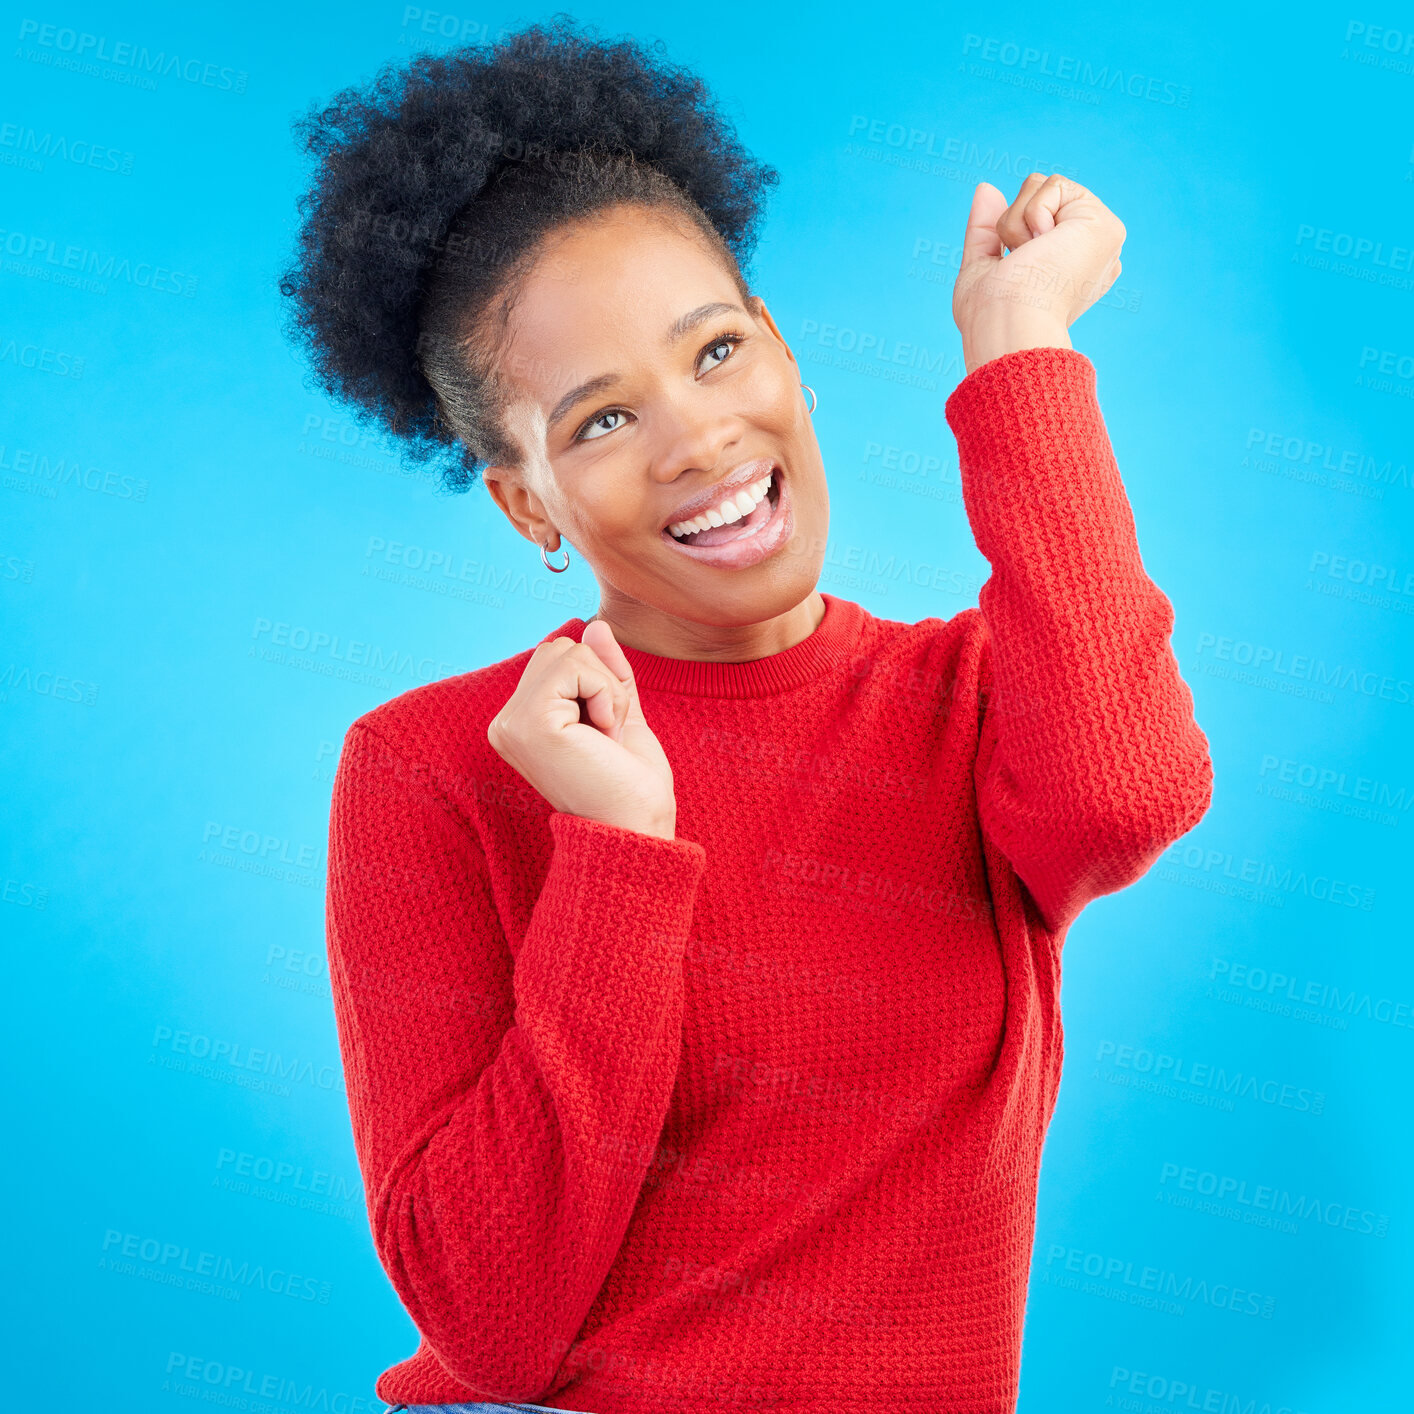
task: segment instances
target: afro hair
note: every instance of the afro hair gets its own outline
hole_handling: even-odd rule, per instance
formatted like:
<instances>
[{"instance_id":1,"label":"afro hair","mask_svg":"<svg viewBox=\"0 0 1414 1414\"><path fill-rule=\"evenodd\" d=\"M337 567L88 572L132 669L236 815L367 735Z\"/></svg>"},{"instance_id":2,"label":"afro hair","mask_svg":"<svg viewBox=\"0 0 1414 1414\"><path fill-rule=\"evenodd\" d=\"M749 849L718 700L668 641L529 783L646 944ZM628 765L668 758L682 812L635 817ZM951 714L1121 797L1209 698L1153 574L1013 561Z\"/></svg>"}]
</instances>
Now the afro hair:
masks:
<instances>
[{"instance_id":1,"label":"afro hair","mask_svg":"<svg viewBox=\"0 0 1414 1414\"><path fill-rule=\"evenodd\" d=\"M665 62L663 42L602 41L563 13L488 45L427 54L384 67L370 83L341 91L294 122L297 140L316 161L312 182L299 201L301 223L296 256L279 283L290 304L289 335L304 350L320 387L396 437L414 463L437 459L446 488L466 491L485 463L516 457L501 422L494 369L468 342L494 300L503 299L541 240L555 227L622 200L674 206L708 235L729 265L740 288L756 241L762 194L780 175L745 151L699 76Z\"/></svg>"}]
</instances>

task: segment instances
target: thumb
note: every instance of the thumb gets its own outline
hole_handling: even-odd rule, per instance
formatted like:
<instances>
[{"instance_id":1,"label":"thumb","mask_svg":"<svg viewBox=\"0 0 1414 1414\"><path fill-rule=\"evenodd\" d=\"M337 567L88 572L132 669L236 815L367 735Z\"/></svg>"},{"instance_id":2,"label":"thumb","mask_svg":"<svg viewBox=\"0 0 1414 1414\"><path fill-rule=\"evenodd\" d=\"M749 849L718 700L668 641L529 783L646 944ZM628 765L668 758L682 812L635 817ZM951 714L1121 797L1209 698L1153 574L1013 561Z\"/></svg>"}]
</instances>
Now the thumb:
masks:
<instances>
[{"instance_id":1,"label":"thumb","mask_svg":"<svg viewBox=\"0 0 1414 1414\"><path fill-rule=\"evenodd\" d=\"M604 663L628 688L629 702L627 716L627 722L644 722L632 668L610 625L602 619L594 619L587 623L580 640L591 648Z\"/></svg>"},{"instance_id":2,"label":"thumb","mask_svg":"<svg viewBox=\"0 0 1414 1414\"><path fill-rule=\"evenodd\" d=\"M976 187L965 230L960 270L983 259L1000 259L1002 255L1002 241L996 225L1008 208L1007 198L998 188L988 182L981 182Z\"/></svg>"}]
</instances>

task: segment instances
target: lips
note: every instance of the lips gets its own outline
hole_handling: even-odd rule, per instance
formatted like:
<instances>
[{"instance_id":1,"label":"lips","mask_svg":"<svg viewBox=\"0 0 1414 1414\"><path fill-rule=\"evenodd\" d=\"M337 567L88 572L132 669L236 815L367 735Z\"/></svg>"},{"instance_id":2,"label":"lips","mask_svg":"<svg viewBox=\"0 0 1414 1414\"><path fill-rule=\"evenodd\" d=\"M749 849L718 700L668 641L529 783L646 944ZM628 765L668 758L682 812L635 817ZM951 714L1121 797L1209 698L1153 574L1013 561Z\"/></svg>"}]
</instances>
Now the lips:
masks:
<instances>
[{"instance_id":1,"label":"lips","mask_svg":"<svg viewBox=\"0 0 1414 1414\"><path fill-rule=\"evenodd\" d=\"M758 458L737 468L721 482L681 504L662 525L665 532L668 526L692 519L719 505L726 499L755 484L774 471L779 475L779 465L772 458Z\"/></svg>"},{"instance_id":2,"label":"lips","mask_svg":"<svg viewBox=\"0 0 1414 1414\"><path fill-rule=\"evenodd\" d=\"M781 476L779 466L766 463L773 476L773 489L768 493L767 504L774 500L769 518L753 532L716 545L705 547L678 540L664 527L659 534L679 555L688 557L704 565L724 569L745 569L760 562L776 552L790 540L794 532L794 516L789 479ZM756 476L757 481L767 473L763 471Z\"/></svg>"}]
</instances>

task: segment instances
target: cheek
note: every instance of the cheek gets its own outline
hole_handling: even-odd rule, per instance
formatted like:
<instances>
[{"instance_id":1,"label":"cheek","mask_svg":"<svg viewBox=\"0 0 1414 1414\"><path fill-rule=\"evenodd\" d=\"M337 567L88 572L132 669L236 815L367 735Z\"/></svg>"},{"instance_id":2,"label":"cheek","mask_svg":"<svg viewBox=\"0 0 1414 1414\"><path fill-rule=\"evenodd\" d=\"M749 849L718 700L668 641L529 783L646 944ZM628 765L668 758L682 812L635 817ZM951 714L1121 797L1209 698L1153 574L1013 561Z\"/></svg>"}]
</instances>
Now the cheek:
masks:
<instances>
[{"instance_id":1,"label":"cheek","mask_svg":"<svg viewBox=\"0 0 1414 1414\"><path fill-rule=\"evenodd\" d=\"M745 389L743 409L756 420L786 431L795 424L796 401L801 395L798 380L794 375L793 366L787 362L774 360L754 372Z\"/></svg>"},{"instance_id":2,"label":"cheek","mask_svg":"<svg viewBox=\"0 0 1414 1414\"><path fill-rule=\"evenodd\" d=\"M643 496L625 486L618 489L597 489L582 497L576 509L577 516L589 538L603 543L609 543L632 534L641 534L643 527Z\"/></svg>"}]
</instances>

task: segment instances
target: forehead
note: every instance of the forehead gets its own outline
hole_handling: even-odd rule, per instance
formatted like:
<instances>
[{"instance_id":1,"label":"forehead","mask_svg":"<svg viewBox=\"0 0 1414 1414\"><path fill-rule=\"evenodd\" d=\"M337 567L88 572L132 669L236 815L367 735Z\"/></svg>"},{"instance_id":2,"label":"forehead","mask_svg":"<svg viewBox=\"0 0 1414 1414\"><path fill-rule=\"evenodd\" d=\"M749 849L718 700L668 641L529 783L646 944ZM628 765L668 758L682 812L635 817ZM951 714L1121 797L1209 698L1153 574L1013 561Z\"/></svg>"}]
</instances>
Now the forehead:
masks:
<instances>
[{"instance_id":1,"label":"forehead","mask_svg":"<svg viewBox=\"0 0 1414 1414\"><path fill-rule=\"evenodd\" d=\"M607 373L628 373L635 364L666 347L669 327L683 314L714 299L740 304L740 293L716 251L685 219L642 208L618 208L576 224L548 238L522 281L508 317L498 372L513 404L526 404L520 415L534 421L534 410L546 415L564 393L585 380Z\"/></svg>"}]
</instances>

